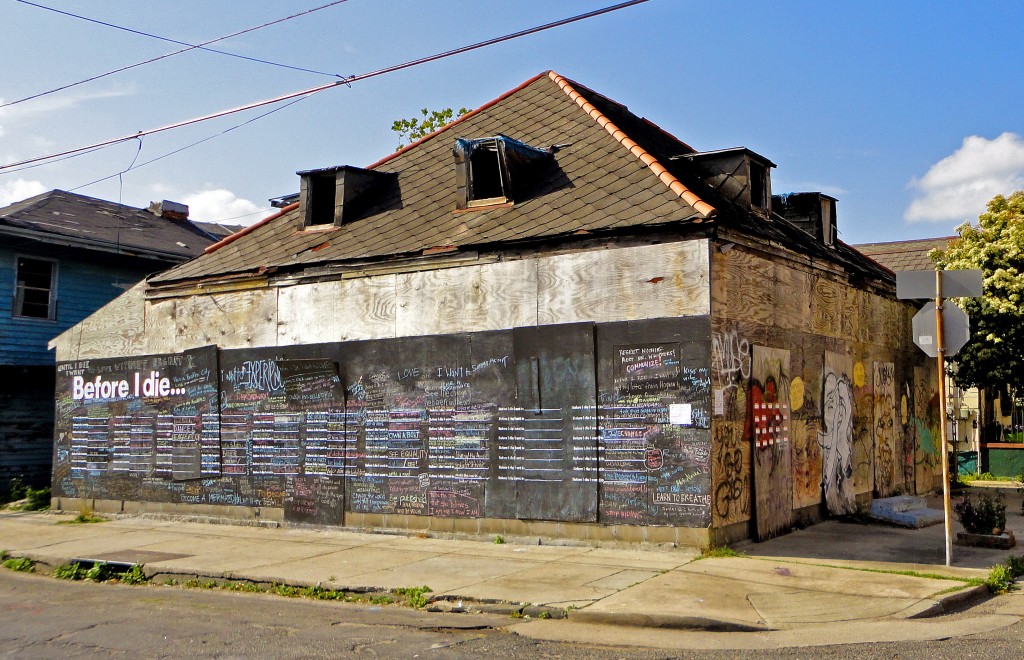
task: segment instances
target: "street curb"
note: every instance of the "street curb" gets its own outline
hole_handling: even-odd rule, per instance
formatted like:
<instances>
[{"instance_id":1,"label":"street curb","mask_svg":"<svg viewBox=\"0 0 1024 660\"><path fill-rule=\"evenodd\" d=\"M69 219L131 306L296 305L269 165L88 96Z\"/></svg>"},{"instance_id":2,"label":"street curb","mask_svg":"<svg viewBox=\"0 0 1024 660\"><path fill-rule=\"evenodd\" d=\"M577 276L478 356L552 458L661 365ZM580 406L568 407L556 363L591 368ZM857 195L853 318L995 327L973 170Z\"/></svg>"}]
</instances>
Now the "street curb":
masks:
<instances>
[{"instance_id":1,"label":"street curb","mask_svg":"<svg viewBox=\"0 0 1024 660\"><path fill-rule=\"evenodd\" d=\"M908 619L918 619L934 617L962 608L988 598L990 594L988 587L984 585L977 585L936 598L931 605L920 611L906 617Z\"/></svg>"},{"instance_id":2,"label":"street curb","mask_svg":"<svg viewBox=\"0 0 1024 660\"><path fill-rule=\"evenodd\" d=\"M633 613L620 613L589 611L582 609L569 611L568 618L570 622L625 626L643 628L652 628L717 632L768 632L775 629L767 626L759 626L729 621L700 617L663 615L649 615Z\"/></svg>"}]
</instances>

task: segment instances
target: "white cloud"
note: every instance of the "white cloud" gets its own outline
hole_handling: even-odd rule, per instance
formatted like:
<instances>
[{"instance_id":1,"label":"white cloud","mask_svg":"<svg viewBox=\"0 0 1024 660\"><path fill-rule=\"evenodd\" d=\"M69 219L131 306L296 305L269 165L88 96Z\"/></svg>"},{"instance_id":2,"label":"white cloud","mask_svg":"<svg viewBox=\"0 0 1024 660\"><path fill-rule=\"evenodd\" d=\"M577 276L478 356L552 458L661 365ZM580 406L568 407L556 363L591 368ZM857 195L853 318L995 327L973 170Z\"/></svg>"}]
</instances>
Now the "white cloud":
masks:
<instances>
[{"instance_id":1,"label":"white cloud","mask_svg":"<svg viewBox=\"0 0 1024 660\"><path fill-rule=\"evenodd\" d=\"M992 140L979 136L966 136L960 148L931 167L923 177L911 181L908 186L917 190L917 195L904 213L904 218L910 222L921 221L973 220L985 210L987 202L997 194L1007 195L1017 190L1024 189L1024 138L1014 133L1006 132Z\"/></svg>"},{"instance_id":2,"label":"white cloud","mask_svg":"<svg viewBox=\"0 0 1024 660\"><path fill-rule=\"evenodd\" d=\"M223 222L230 224L249 225L261 219L267 213L265 209L248 200L238 197L233 193L225 189L213 189L190 195L186 195L183 199L183 203L189 205L189 218L196 221Z\"/></svg>"},{"instance_id":3,"label":"white cloud","mask_svg":"<svg viewBox=\"0 0 1024 660\"><path fill-rule=\"evenodd\" d=\"M32 181L21 179L11 181L0 184L0 207L4 207L50 190L45 185L38 181Z\"/></svg>"}]
</instances>

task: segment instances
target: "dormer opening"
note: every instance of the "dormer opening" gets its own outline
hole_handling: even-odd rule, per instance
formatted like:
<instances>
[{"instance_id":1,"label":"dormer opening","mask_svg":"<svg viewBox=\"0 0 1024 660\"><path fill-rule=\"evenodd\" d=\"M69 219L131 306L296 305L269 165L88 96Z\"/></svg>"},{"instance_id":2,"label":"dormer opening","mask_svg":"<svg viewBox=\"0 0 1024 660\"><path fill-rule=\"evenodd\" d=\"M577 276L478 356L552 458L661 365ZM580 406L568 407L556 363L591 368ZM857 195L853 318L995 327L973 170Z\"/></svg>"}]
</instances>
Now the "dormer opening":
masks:
<instances>
[{"instance_id":1,"label":"dormer opening","mask_svg":"<svg viewBox=\"0 0 1024 660\"><path fill-rule=\"evenodd\" d=\"M503 135L493 137L474 139L457 138L453 152L458 190L457 208L464 209L515 203L524 199L529 195L531 185L542 174L545 164L553 157L549 151L535 148Z\"/></svg>"},{"instance_id":2,"label":"dormer opening","mask_svg":"<svg viewBox=\"0 0 1024 660\"><path fill-rule=\"evenodd\" d=\"M389 183L396 179L396 174L348 166L339 166L328 168L298 172L301 178L299 198L301 229L318 229L328 227L338 227L354 220L379 197Z\"/></svg>"},{"instance_id":3,"label":"dormer opening","mask_svg":"<svg viewBox=\"0 0 1024 660\"><path fill-rule=\"evenodd\" d=\"M480 142L472 152L469 163L469 174L468 179L470 191L469 205L493 203L502 203L510 200L506 190L507 169L504 164L503 150L496 139L488 139Z\"/></svg>"},{"instance_id":4,"label":"dormer opening","mask_svg":"<svg viewBox=\"0 0 1024 660\"><path fill-rule=\"evenodd\" d=\"M761 163L751 160L749 164L750 172L750 201L752 207L768 210L768 205L767 200L771 199L768 187L768 177L767 168Z\"/></svg>"},{"instance_id":5,"label":"dormer opening","mask_svg":"<svg viewBox=\"0 0 1024 660\"><path fill-rule=\"evenodd\" d=\"M307 190L307 201L305 223L306 227L322 226L335 224L336 195L337 189L336 172L318 173L310 175Z\"/></svg>"},{"instance_id":6,"label":"dormer opening","mask_svg":"<svg viewBox=\"0 0 1024 660\"><path fill-rule=\"evenodd\" d=\"M696 174L706 183L724 197L755 214L765 218L771 215L771 191L770 168L776 167L771 161L743 147L723 150L688 154L672 158L674 160L688 160L696 166Z\"/></svg>"}]
</instances>

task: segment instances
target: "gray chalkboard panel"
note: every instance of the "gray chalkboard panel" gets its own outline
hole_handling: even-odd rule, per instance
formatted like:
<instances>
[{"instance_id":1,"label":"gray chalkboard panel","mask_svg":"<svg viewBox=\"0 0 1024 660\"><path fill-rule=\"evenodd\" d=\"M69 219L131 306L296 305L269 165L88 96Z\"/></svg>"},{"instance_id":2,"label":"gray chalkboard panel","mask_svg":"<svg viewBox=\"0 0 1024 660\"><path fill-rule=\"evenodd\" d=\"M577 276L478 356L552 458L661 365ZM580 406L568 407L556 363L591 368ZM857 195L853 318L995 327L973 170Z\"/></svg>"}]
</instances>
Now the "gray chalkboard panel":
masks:
<instances>
[{"instance_id":1,"label":"gray chalkboard panel","mask_svg":"<svg viewBox=\"0 0 1024 660\"><path fill-rule=\"evenodd\" d=\"M598 380L601 398L597 413L600 437L600 521L608 523L703 527L710 523L710 434L709 321L703 317L695 319L665 319L598 325Z\"/></svg>"}]
</instances>

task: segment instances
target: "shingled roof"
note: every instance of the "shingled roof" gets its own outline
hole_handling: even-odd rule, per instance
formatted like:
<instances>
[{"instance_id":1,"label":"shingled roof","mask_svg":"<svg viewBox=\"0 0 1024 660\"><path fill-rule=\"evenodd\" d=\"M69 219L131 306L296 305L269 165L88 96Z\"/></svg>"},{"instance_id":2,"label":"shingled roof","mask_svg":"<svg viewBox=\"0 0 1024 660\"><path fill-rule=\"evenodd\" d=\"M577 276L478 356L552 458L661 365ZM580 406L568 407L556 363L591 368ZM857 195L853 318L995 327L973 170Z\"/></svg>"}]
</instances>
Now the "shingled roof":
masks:
<instances>
[{"instance_id":1,"label":"shingled roof","mask_svg":"<svg viewBox=\"0 0 1024 660\"><path fill-rule=\"evenodd\" d=\"M157 259L177 263L202 254L204 249L214 241L214 237L185 220L163 218L144 210L61 190L52 190L0 209L0 234L12 234L44 242Z\"/></svg>"},{"instance_id":2,"label":"shingled roof","mask_svg":"<svg viewBox=\"0 0 1024 660\"><path fill-rule=\"evenodd\" d=\"M150 285L161 287L214 279L226 279L272 272L282 275L327 265L361 264L381 260L506 248L532 241L566 240L670 226L681 227L711 221L728 224L876 277L891 279L891 274L844 245L825 246L777 216L755 221L704 183L683 156L695 153L694 149L622 105L549 70L448 125L365 168L398 176L396 185L389 185L355 221L303 230L297 203L207 248L205 255L149 278ZM501 135L551 153L553 160L527 198L512 204L464 210L457 210L457 183L452 151L456 138L476 139Z\"/></svg>"},{"instance_id":3,"label":"shingled roof","mask_svg":"<svg viewBox=\"0 0 1024 660\"><path fill-rule=\"evenodd\" d=\"M948 247L951 241L956 240L958 236L853 245L855 249L889 269L895 272L919 270L935 270L935 265L928 255L933 249L944 249Z\"/></svg>"}]
</instances>

